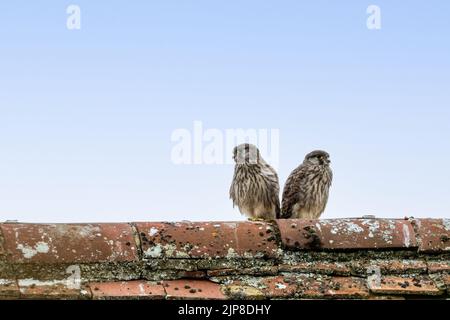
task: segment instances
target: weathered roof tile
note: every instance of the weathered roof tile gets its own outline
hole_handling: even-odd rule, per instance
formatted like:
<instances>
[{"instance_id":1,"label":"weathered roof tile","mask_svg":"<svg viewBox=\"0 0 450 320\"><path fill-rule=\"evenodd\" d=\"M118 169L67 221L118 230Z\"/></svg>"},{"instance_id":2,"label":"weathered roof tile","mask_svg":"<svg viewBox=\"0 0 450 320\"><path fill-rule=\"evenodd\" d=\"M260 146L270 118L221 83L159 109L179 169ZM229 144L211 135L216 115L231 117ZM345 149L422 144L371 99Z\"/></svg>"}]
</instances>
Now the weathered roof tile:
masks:
<instances>
[{"instance_id":1,"label":"weathered roof tile","mask_svg":"<svg viewBox=\"0 0 450 320\"><path fill-rule=\"evenodd\" d=\"M316 261L311 261L307 262L298 262L291 264L284 264L279 266L279 270L282 272L289 272L312 273L316 272L320 274L341 275L350 275L352 271L350 263L344 262L338 262Z\"/></svg>"},{"instance_id":2,"label":"weathered roof tile","mask_svg":"<svg viewBox=\"0 0 450 320\"><path fill-rule=\"evenodd\" d=\"M260 299L265 297L276 298L284 298L293 297L296 293L297 289L297 285L293 280L292 282L286 281L285 277L281 276L269 276L267 277L248 277L236 278L235 280L227 281L224 287L230 298L237 299Z\"/></svg>"},{"instance_id":3,"label":"weathered roof tile","mask_svg":"<svg viewBox=\"0 0 450 320\"><path fill-rule=\"evenodd\" d=\"M227 298L223 293L219 284L206 280L196 280L186 279L184 280L175 280L163 281L163 285L166 291L167 295L167 299L182 299L201 300L205 299L212 300L222 300Z\"/></svg>"},{"instance_id":4,"label":"weathered roof tile","mask_svg":"<svg viewBox=\"0 0 450 320\"><path fill-rule=\"evenodd\" d=\"M165 291L161 283L149 282L142 280L135 280L133 281L107 282L97 282L89 283L89 287L95 300L128 299L165 299Z\"/></svg>"},{"instance_id":5,"label":"weathered roof tile","mask_svg":"<svg viewBox=\"0 0 450 320\"><path fill-rule=\"evenodd\" d=\"M1 258L5 253L4 246L4 240L2 230L0 226L0 260Z\"/></svg>"},{"instance_id":6,"label":"weathered roof tile","mask_svg":"<svg viewBox=\"0 0 450 320\"><path fill-rule=\"evenodd\" d=\"M0 300L5 299L15 299L19 298L20 295L18 286L15 279L0 279Z\"/></svg>"},{"instance_id":7,"label":"weathered roof tile","mask_svg":"<svg viewBox=\"0 0 450 320\"><path fill-rule=\"evenodd\" d=\"M290 220L277 220L281 235L282 242L287 248L294 249L307 249L311 250L326 249L332 250L341 249L368 249L413 248L417 246L416 241L411 223L406 220L378 219L345 219L313 220L294 219Z\"/></svg>"},{"instance_id":8,"label":"weathered roof tile","mask_svg":"<svg viewBox=\"0 0 450 320\"><path fill-rule=\"evenodd\" d=\"M274 229L272 225L268 223L258 222L181 222L179 223L135 223L136 227L140 235L145 259L146 258L250 258L276 257L278 253L278 247L274 233Z\"/></svg>"},{"instance_id":9,"label":"weathered roof tile","mask_svg":"<svg viewBox=\"0 0 450 320\"><path fill-rule=\"evenodd\" d=\"M428 268L428 272L433 273L443 272L447 272L450 273L450 261L446 260L431 260L427 261Z\"/></svg>"},{"instance_id":10,"label":"weathered roof tile","mask_svg":"<svg viewBox=\"0 0 450 320\"><path fill-rule=\"evenodd\" d=\"M8 260L17 263L79 263L132 261L138 259L136 247L131 228L127 223L117 224L26 224L16 223L14 224L1 224L0 227L3 231L5 250L9 253Z\"/></svg>"},{"instance_id":11,"label":"weathered roof tile","mask_svg":"<svg viewBox=\"0 0 450 320\"><path fill-rule=\"evenodd\" d=\"M366 282L364 279L353 277L333 277L331 281L330 286L326 292L324 296L338 299L341 298L366 298L369 296L369 292L367 288Z\"/></svg>"},{"instance_id":12,"label":"weathered roof tile","mask_svg":"<svg viewBox=\"0 0 450 320\"><path fill-rule=\"evenodd\" d=\"M21 299L66 299L70 300L87 299L91 299L91 292L85 288L79 287L74 287L68 286L63 283L59 283L56 281L48 281L44 282L40 281L36 281L31 279L23 279L18 281L20 296Z\"/></svg>"},{"instance_id":13,"label":"weathered roof tile","mask_svg":"<svg viewBox=\"0 0 450 320\"><path fill-rule=\"evenodd\" d=\"M392 295L396 294L409 295L439 295L443 293L430 278L426 276L414 277L385 276L383 276L379 279L375 276L368 278L368 286L371 292L379 294L387 294Z\"/></svg>"},{"instance_id":14,"label":"weathered roof tile","mask_svg":"<svg viewBox=\"0 0 450 320\"><path fill-rule=\"evenodd\" d=\"M301 297L316 298L325 298L325 297L337 299L342 298L355 298L360 299L367 298L369 294L364 280L356 277L332 277L326 276L318 277L310 274L308 275L302 275L299 279L299 294Z\"/></svg>"},{"instance_id":15,"label":"weathered roof tile","mask_svg":"<svg viewBox=\"0 0 450 320\"><path fill-rule=\"evenodd\" d=\"M216 269L208 270L206 274L210 277L217 277L231 275L274 275L278 273L279 269L277 266L268 266L268 267L246 268L236 268Z\"/></svg>"}]
</instances>

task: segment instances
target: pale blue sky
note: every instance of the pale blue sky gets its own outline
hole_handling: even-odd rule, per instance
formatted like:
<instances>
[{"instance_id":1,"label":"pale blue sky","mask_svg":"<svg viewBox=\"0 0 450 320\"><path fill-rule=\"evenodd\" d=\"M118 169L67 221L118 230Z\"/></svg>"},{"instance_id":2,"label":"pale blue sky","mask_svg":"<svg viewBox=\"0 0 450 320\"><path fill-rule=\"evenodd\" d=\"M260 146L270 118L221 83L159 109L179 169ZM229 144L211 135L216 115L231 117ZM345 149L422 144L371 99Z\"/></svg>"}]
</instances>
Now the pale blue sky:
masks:
<instances>
[{"instance_id":1,"label":"pale blue sky","mask_svg":"<svg viewBox=\"0 0 450 320\"><path fill-rule=\"evenodd\" d=\"M174 165L171 161L171 133L178 128L192 129L194 120L201 120L205 128L228 129L232 128L280 129L280 155L279 172L281 184L309 151L320 147L331 154L334 179L328 207L322 218L351 217L372 214L381 217L450 217L450 1L255 1L168 0L162 1L48 1L1 1L0 9L0 220L12 219L41 222L52 221L231 220L243 219L227 197L233 169L231 165ZM81 30L69 31L66 27L66 6L77 3L81 9ZM381 7L381 30L368 30L366 9L371 3Z\"/></svg>"}]
</instances>

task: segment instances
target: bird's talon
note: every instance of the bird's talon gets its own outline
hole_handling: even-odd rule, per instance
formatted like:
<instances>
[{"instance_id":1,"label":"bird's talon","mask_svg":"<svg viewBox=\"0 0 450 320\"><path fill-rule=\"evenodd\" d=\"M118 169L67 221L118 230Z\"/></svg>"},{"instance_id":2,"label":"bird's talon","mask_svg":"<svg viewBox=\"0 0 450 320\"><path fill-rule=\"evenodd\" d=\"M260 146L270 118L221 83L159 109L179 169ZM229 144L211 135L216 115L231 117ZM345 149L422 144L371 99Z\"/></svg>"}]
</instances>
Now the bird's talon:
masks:
<instances>
[{"instance_id":1,"label":"bird's talon","mask_svg":"<svg viewBox=\"0 0 450 320\"><path fill-rule=\"evenodd\" d=\"M258 218L254 218L252 217L247 219L250 221L257 222L264 222L265 220L266 219Z\"/></svg>"}]
</instances>

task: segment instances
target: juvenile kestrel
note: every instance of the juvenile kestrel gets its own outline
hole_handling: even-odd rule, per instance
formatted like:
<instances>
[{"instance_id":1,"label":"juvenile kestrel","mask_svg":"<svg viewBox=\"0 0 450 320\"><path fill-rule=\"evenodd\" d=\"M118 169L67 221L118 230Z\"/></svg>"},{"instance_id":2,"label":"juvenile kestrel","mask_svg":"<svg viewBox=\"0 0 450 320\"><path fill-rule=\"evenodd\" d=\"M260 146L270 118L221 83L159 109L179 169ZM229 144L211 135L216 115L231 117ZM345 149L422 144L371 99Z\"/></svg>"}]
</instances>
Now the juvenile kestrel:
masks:
<instances>
[{"instance_id":1,"label":"juvenile kestrel","mask_svg":"<svg viewBox=\"0 0 450 320\"><path fill-rule=\"evenodd\" d=\"M283 191L282 202L281 218L297 218L318 219L325 209L328 199L329 191L332 181L332 171L329 165L330 161L328 152L317 150L306 155L302 164L292 171L287 180Z\"/></svg>"},{"instance_id":2,"label":"juvenile kestrel","mask_svg":"<svg viewBox=\"0 0 450 320\"><path fill-rule=\"evenodd\" d=\"M241 213L250 218L255 219L273 220L278 217L280 213L279 196L279 182L277 174L273 168L265 162L256 146L251 144L245 143L234 148L233 153L233 157L235 161L235 167L233 180L230 189L230 197L233 202L233 206L237 205Z\"/></svg>"}]
</instances>

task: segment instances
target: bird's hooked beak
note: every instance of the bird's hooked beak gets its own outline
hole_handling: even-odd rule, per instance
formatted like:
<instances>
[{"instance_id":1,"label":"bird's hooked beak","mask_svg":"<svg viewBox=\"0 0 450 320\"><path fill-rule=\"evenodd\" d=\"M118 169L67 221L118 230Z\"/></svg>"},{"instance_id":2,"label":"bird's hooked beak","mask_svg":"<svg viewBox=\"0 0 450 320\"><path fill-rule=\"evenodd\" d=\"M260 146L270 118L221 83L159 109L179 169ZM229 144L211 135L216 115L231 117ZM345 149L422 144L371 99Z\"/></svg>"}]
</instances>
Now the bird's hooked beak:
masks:
<instances>
[{"instance_id":1,"label":"bird's hooked beak","mask_svg":"<svg viewBox=\"0 0 450 320\"><path fill-rule=\"evenodd\" d=\"M321 157L319 161L323 164L325 165L329 165L331 162L331 160L330 159L325 157Z\"/></svg>"}]
</instances>

